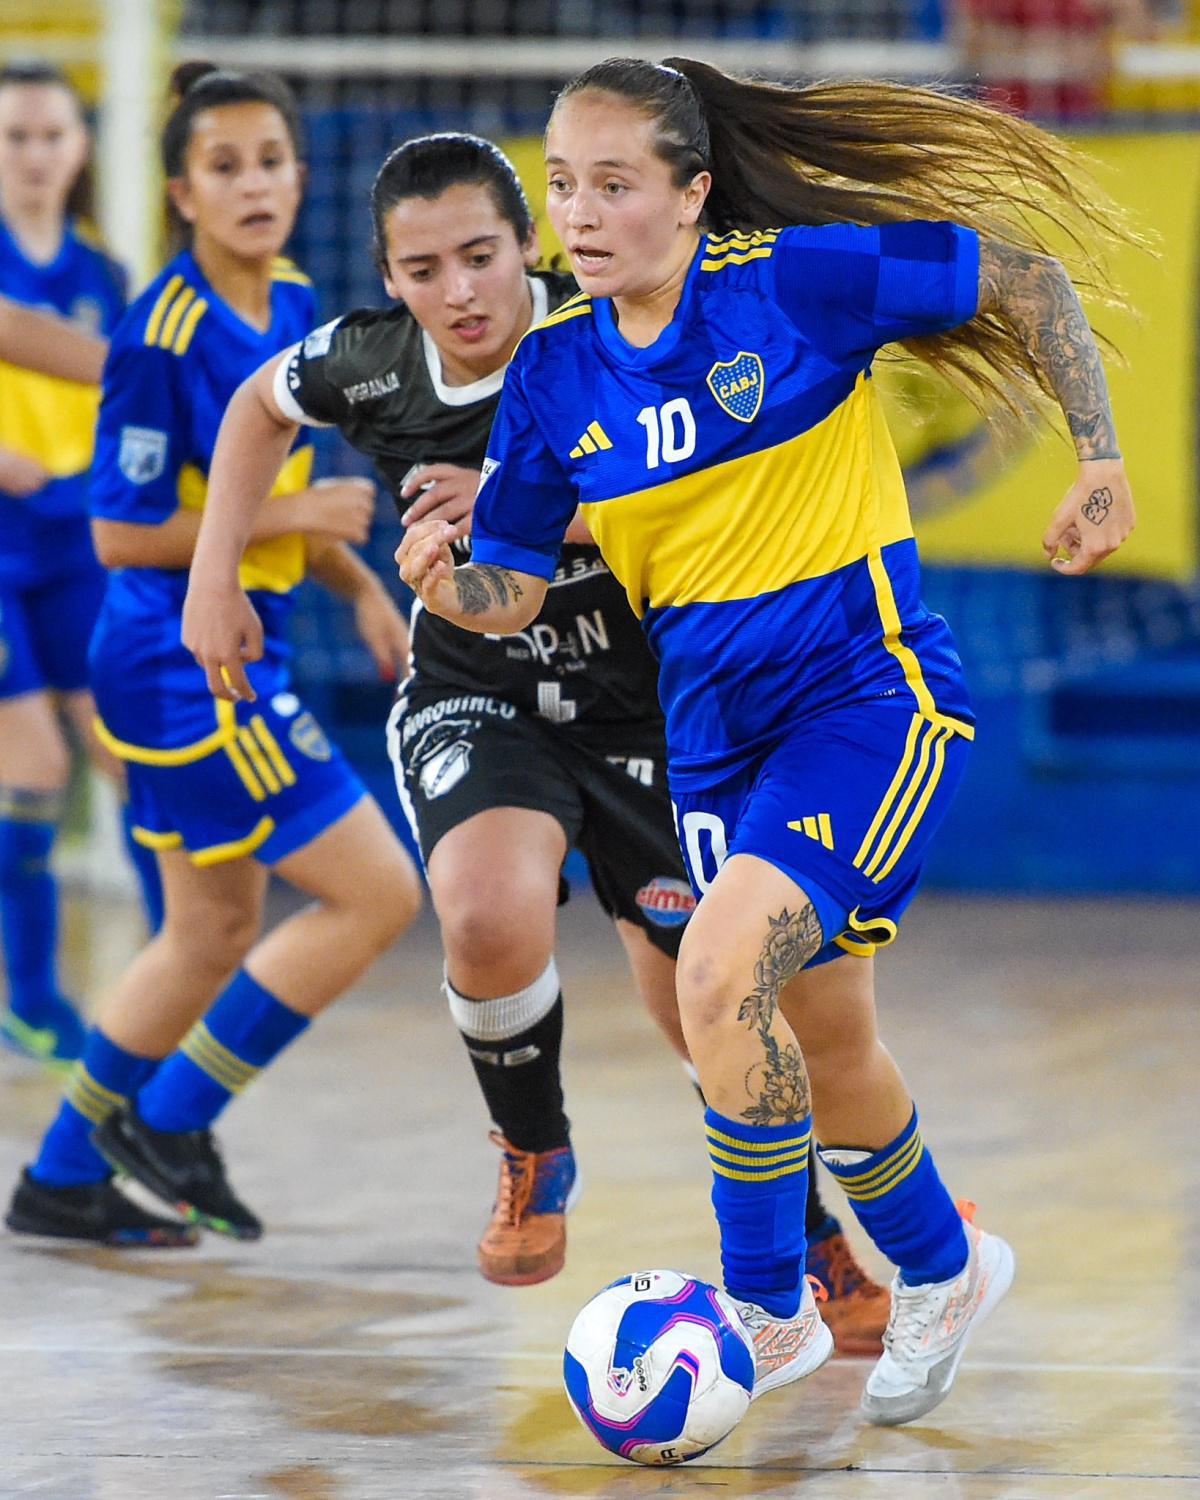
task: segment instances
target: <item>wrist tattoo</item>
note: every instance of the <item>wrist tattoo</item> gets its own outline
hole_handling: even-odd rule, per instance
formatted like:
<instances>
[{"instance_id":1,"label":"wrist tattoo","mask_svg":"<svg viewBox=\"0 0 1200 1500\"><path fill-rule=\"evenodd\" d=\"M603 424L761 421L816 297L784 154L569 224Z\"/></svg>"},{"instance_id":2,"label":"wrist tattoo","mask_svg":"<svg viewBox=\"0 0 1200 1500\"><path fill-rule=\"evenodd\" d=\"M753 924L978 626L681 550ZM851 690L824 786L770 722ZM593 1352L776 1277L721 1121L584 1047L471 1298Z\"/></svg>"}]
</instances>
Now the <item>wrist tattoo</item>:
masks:
<instances>
[{"instance_id":1,"label":"wrist tattoo","mask_svg":"<svg viewBox=\"0 0 1200 1500\"><path fill-rule=\"evenodd\" d=\"M1109 487L1100 487L1092 491L1082 507L1082 514L1089 521L1097 525L1101 525L1107 517L1115 500Z\"/></svg>"},{"instance_id":2,"label":"wrist tattoo","mask_svg":"<svg viewBox=\"0 0 1200 1500\"><path fill-rule=\"evenodd\" d=\"M517 601L523 596L524 590L514 573L509 569L487 564L471 564L456 569L453 576L461 611L468 615L479 615L496 606L504 606Z\"/></svg>"}]
</instances>

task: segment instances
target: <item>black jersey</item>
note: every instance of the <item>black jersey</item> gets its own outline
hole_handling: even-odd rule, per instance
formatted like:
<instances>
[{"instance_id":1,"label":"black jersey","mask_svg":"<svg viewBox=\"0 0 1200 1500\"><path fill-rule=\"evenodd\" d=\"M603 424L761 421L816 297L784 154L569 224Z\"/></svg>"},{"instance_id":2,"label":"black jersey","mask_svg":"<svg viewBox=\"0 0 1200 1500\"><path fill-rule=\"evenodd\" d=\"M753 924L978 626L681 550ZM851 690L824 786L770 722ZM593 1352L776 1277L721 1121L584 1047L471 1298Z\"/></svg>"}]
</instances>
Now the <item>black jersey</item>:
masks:
<instances>
[{"instance_id":1,"label":"black jersey","mask_svg":"<svg viewBox=\"0 0 1200 1500\"><path fill-rule=\"evenodd\" d=\"M414 465L443 462L481 469L504 374L503 370L467 386L445 385L438 349L403 304L383 310L359 309L318 329L288 353L279 368L274 390L279 407L295 421L338 427L347 440L374 462L402 512L410 502L400 501L400 489ZM624 593L593 546L566 544L540 616L519 635L498 638L466 631L417 607L413 633L414 662L419 683L488 692L551 722L660 720L656 664ZM530 275L535 323L578 290L570 276L541 272Z\"/></svg>"}]
</instances>

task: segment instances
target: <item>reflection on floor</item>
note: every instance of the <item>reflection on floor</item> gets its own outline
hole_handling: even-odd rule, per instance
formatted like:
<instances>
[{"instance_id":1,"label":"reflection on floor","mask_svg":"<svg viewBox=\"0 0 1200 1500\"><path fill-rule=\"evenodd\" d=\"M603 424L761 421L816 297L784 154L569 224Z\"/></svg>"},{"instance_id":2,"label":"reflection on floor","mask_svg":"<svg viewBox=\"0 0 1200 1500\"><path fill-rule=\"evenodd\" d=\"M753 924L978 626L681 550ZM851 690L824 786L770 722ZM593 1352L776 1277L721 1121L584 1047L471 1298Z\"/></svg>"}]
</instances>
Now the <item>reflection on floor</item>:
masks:
<instances>
[{"instance_id":1,"label":"reflection on floor","mask_svg":"<svg viewBox=\"0 0 1200 1500\"><path fill-rule=\"evenodd\" d=\"M1182 906L922 900L879 972L885 1035L905 1066L946 1179L1014 1242L1020 1267L1015 1291L974 1343L953 1396L925 1425L885 1432L862 1425L856 1402L867 1364L844 1360L756 1405L726 1445L686 1470L636 1470L602 1453L575 1422L558 1383L561 1340L577 1306L615 1274L657 1263L716 1277L706 1160L693 1093L633 999L617 942L586 895L563 912L560 953L568 1009L567 1098L586 1181L564 1274L546 1285L513 1292L485 1285L474 1271L474 1241L490 1205L495 1165L468 1063L443 1009L436 931L428 920L230 1111L220 1132L238 1187L269 1224L263 1242L244 1246L210 1236L196 1252L130 1254L0 1239L0 1495L69 1500L510 1500L514 1497L789 1496L875 1500L1200 1496L1200 1108L1195 1076L1200 1047L1200 911ZM80 904L69 913L69 973L81 991L98 992L137 939L125 911ZM0 1084L0 1177L6 1190L55 1105L57 1085L6 1062Z\"/></svg>"}]
</instances>

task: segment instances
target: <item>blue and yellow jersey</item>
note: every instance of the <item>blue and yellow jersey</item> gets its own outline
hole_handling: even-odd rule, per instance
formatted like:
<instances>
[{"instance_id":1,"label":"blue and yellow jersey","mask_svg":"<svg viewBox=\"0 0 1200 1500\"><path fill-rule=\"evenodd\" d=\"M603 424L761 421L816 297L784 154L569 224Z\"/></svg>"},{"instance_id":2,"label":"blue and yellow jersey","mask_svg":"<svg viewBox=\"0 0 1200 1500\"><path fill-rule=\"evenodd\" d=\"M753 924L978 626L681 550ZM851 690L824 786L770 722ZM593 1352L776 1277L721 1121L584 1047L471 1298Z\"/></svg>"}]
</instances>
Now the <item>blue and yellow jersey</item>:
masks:
<instances>
[{"instance_id":1,"label":"blue and yellow jersey","mask_svg":"<svg viewBox=\"0 0 1200 1500\"><path fill-rule=\"evenodd\" d=\"M272 318L265 332L251 326L214 292L189 251L176 257L134 303L115 332L105 368L89 503L94 518L153 526L167 521L178 509L203 510L209 467L224 409L241 382L269 358L303 338L315 320L311 283L289 261L277 261L272 288ZM112 573L91 649L92 680L108 740L124 755L131 749L175 749L205 740L217 731L216 706L205 687L203 674L180 642L181 613L187 585L187 569L125 568ZM262 617L267 640L263 673L282 679L288 597L305 573L304 538L289 535L250 546L242 563L241 580ZM308 444L294 448L271 493L281 495L306 487L309 481L313 449Z\"/></svg>"},{"instance_id":2,"label":"blue and yellow jersey","mask_svg":"<svg viewBox=\"0 0 1200 1500\"><path fill-rule=\"evenodd\" d=\"M649 348L632 347L620 334L611 301L580 294L530 331L517 350L502 393L473 522L474 559L551 577L560 541L577 503L659 657L673 781L677 786L706 785L769 747L789 726L836 706L901 694L932 719L954 720L970 734L970 708L949 629L920 601L917 555L899 465L869 377L873 355L888 342L949 328L972 318L977 306L978 244L975 233L951 224L917 222L876 227L830 225L704 237L694 258L673 320Z\"/></svg>"},{"instance_id":3,"label":"blue and yellow jersey","mask_svg":"<svg viewBox=\"0 0 1200 1500\"><path fill-rule=\"evenodd\" d=\"M41 464L54 477L38 492L21 500L0 494L0 578L16 585L31 585L73 569L92 558L86 516L87 471L90 467L99 394L96 389L49 377L0 362L0 445ZM93 333L107 336L115 328L125 307L126 287L124 271L78 227L69 224L56 257L46 265L30 261L6 226L0 220L0 292L14 301L68 318Z\"/></svg>"}]
</instances>

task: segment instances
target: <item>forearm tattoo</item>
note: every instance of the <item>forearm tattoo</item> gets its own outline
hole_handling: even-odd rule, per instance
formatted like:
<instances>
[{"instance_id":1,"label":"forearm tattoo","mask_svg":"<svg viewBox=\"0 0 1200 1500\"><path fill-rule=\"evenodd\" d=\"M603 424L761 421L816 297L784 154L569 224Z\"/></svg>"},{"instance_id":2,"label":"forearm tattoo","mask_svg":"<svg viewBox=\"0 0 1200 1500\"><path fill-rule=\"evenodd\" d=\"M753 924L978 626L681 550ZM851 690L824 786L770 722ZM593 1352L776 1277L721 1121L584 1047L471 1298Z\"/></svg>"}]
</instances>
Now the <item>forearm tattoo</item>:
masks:
<instances>
[{"instance_id":1,"label":"forearm tattoo","mask_svg":"<svg viewBox=\"0 0 1200 1500\"><path fill-rule=\"evenodd\" d=\"M1062 406L1080 460L1120 458L1105 375L1098 346L1074 287L1062 266L1054 259L994 240L982 239L980 245L980 312L997 312L1017 329Z\"/></svg>"},{"instance_id":2,"label":"forearm tattoo","mask_svg":"<svg viewBox=\"0 0 1200 1500\"><path fill-rule=\"evenodd\" d=\"M755 967L755 989L739 1005L738 1020L747 1023L762 1043L764 1056L749 1069L745 1082L752 1104L742 1112L742 1118L753 1125L778 1125L802 1120L811 1113L811 1092L802 1056L795 1042L781 1045L772 1032L781 990L821 948L821 927L810 902L797 915L784 908L777 917L768 918L768 932Z\"/></svg>"},{"instance_id":3,"label":"forearm tattoo","mask_svg":"<svg viewBox=\"0 0 1200 1500\"><path fill-rule=\"evenodd\" d=\"M503 607L515 602L523 596L524 590L514 573L510 569L488 564L470 564L456 569L453 575L461 612L468 615L481 615L496 607Z\"/></svg>"}]
</instances>

